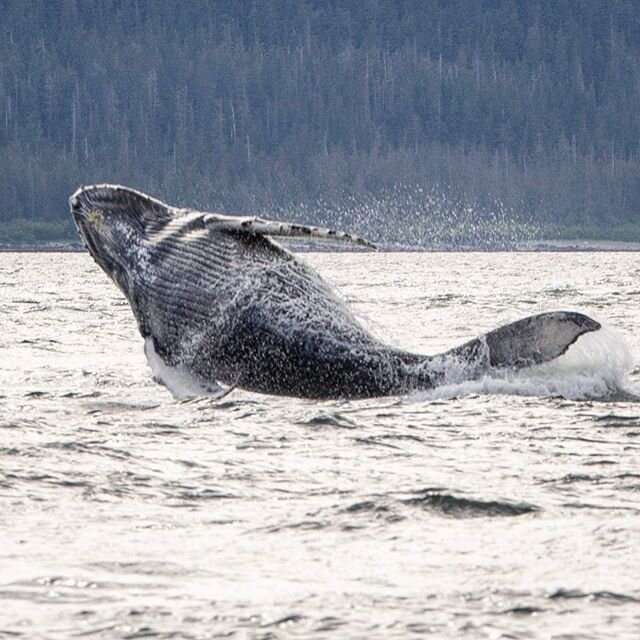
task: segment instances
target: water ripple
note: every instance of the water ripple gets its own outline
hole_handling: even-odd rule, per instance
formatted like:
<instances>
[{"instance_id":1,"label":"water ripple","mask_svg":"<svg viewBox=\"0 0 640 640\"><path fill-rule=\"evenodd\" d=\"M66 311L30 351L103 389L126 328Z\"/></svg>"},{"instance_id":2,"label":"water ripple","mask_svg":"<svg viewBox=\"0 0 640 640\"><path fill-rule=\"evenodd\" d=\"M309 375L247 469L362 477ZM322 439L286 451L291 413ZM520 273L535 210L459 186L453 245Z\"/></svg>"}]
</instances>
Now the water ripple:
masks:
<instances>
[{"instance_id":1,"label":"water ripple","mask_svg":"<svg viewBox=\"0 0 640 640\"><path fill-rule=\"evenodd\" d=\"M450 517L459 518L491 517L502 516L517 516L541 511L539 506L523 502L513 502L492 500L488 501L457 496L447 493L429 491L418 497L408 499L401 501L405 504Z\"/></svg>"},{"instance_id":2,"label":"water ripple","mask_svg":"<svg viewBox=\"0 0 640 640\"><path fill-rule=\"evenodd\" d=\"M402 640L419 634L445 640L465 638L637 637L639 544L640 444L639 394L640 310L636 300L640 254L329 254L304 256L373 319L373 330L398 345L422 353L440 352L521 315L558 308L602 309L628 342L632 361L626 378L620 379L620 340L596 342L551 370L477 382L418 397L346 402L319 402L262 396L238 390L218 401L201 398L177 402L153 382L127 302L86 255L0 254L0 310L2 314L0 385L0 531L2 542L0 638L270 638L384 638Z\"/></svg>"}]
</instances>

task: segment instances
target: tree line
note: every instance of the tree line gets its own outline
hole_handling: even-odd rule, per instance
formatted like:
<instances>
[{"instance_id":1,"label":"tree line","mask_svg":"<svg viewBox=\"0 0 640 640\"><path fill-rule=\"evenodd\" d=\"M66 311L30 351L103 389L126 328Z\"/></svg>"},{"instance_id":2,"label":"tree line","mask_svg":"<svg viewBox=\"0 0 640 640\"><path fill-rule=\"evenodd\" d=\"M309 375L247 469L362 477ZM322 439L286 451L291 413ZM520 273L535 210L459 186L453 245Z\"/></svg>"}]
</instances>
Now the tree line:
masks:
<instances>
[{"instance_id":1,"label":"tree line","mask_svg":"<svg viewBox=\"0 0 640 640\"><path fill-rule=\"evenodd\" d=\"M432 242L464 217L463 239L510 222L545 233L640 238L640 73L640 6L633 0L187 0L4 0L0 5L0 241L73 236L65 201L80 183L118 182L148 191L171 202L210 209L271 215L344 226L385 240Z\"/></svg>"}]
</instances>

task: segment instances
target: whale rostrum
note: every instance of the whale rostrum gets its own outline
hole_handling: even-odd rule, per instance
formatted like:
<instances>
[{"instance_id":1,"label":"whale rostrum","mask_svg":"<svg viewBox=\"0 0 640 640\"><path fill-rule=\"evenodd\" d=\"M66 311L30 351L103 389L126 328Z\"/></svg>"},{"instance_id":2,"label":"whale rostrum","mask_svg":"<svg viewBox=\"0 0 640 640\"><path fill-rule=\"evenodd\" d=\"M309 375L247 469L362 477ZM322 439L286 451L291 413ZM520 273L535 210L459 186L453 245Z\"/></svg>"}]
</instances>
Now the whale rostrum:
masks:
<instances>
[{"instance_id":1,"label":"whale rostrum","mask_svg":"<svg viewBox=\"0 0 640 640\"><path fill-rule=\"evenodd\" d=\"M500 327L447 352L432 356L420 355L387 346L371 335L356 319L352 312L313 269L271 238L284 237L343 242L370 249L375 245L357 236L331 229L250 217L226 215L173 207L141 192L118 185L101 184L79 188L69 199L73 219L90 254L127 297L145 342L145 352L156 378L177 395L219 394L236 387L262 393L321 399L370 397L407 394L441 385L475 379L497 370L520 369L560 357L582 334L600 329L600 324L586 315L570 311L556 311L534 315Z\"/></svg>"}]
</instances>

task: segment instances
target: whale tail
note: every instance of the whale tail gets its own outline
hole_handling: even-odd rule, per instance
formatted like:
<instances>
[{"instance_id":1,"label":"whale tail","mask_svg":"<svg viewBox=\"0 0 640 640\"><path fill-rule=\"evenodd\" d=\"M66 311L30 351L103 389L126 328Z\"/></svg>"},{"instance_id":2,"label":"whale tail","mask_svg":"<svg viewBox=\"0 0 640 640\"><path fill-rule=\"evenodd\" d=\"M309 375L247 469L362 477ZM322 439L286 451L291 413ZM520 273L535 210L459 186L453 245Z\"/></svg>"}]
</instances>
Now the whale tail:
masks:
<instances>
[{"instance_id":1,"label":"whale tail","mask_svg":"<svg viewBox=\"0 0 640 640\"><path fill-rule=\"evenodd\" d=\"M431 358L429 366L443 378L442 382L448 382L451 377L456 378L450 382L458 382L462 379L475 379L493 370L520 369L550 361L564 354L573 343L583 334L601 329L599 322L579 312L556 311L530 316L502 326L464 344Z\"/></svg>"}]
</instances>

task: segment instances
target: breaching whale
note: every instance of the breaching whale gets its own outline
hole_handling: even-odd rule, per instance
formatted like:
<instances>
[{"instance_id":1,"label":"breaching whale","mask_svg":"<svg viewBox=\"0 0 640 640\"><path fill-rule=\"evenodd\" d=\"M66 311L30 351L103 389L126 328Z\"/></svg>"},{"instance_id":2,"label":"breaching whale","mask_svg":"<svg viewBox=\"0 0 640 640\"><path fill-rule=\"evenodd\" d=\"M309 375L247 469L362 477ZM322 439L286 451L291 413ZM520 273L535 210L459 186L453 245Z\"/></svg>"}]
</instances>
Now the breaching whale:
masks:
<instances>
[{"instance_id":1,"label":"breaching whale","mask_svg":"<svg viewBox=\"0 0 640 640\"><path fill-rule=\"evenodd\" d=\"M527 317L494 330L449 351L434 356L418 355L387 346L372 336L316 272L271 238L275 236L325 238L372 247L366 240L346 233L291 223L203 212L173 207L136 190L116 185L105 184L80 187L69 199L71 211L80 234L90 254L127 297L145 342L145 352L156 378L177 395L219 394L236 387L262 393L321 399L401 395L445 384L478 378L497 370L519 369L560 357L582 334L600 329L600 323L578 312L558 311Z\"/></svg>"}]
</instances>

